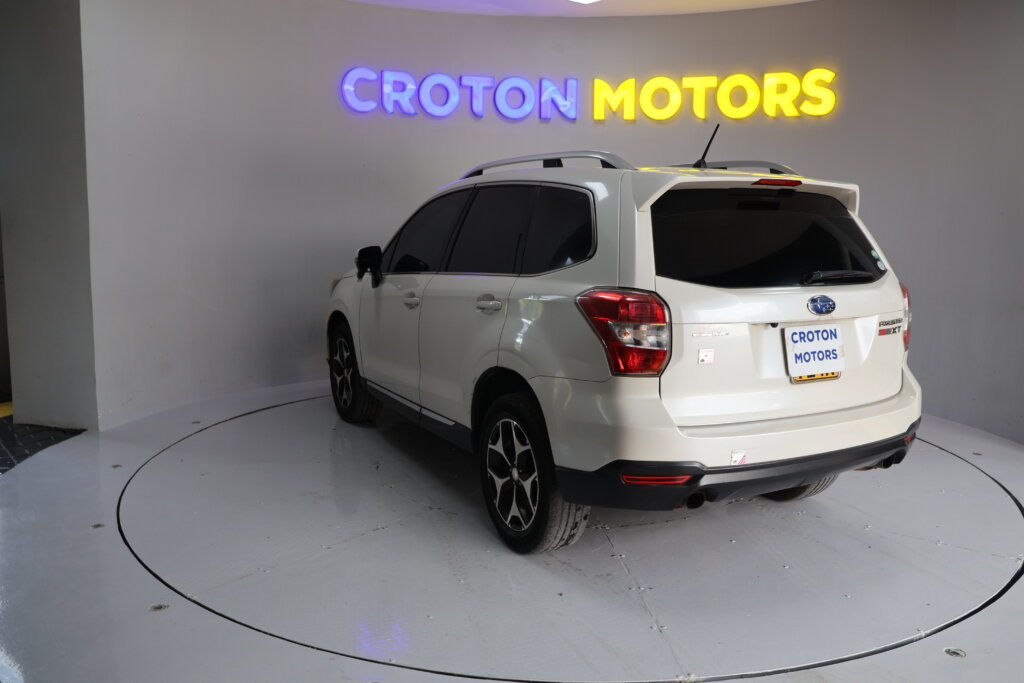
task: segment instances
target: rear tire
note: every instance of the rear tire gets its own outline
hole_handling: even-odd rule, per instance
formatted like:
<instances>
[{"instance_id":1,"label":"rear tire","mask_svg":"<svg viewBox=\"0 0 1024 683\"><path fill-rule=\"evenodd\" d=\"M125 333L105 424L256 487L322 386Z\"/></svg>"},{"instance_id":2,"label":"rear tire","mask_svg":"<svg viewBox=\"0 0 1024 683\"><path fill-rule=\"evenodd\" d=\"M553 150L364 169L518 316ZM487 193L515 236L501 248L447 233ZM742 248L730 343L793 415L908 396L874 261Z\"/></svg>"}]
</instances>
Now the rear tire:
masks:
<instances>
[{"instance_id":1,"label":"rear tire","mask_svg":"<svg viewBox=\"0 0 1024 683\"><path fill-rule=\"evenodd\" d=\"M329 332L329 349L331 354L329 359L331 388L335 407L340 417L349 423L358 423L370 421L380 413L381 403L369 393L365 381L359 373L351 331L348 324L343 321L334 325Z\"/></svg>"},{"instance_id":2,"label":"rear tire","mask_svg":"<svg viewBox=\"0 0 1024 683\"><path fill-rule=\"evenodd\" d=\"M558 490L551 453L543 417L533 396L525 392L506 395L495 401L484 417L477 447L485 506L500 537L513 550L519 553L540 553L571 545L579 539L585 529L591 507L565 501Z\"/></svg>"},{"instance_id":3,"label":"rear tire","mask_svg":"<svg viewBox=\"0 0 1024 683\"><path fill-rule=\"evenodd\" d=\"M839 475L837 474L832 474L812 483L763 494L764 497L775 501L784 502L803 499L819 494L831 486Z\"/></svg>"}]
</instances>

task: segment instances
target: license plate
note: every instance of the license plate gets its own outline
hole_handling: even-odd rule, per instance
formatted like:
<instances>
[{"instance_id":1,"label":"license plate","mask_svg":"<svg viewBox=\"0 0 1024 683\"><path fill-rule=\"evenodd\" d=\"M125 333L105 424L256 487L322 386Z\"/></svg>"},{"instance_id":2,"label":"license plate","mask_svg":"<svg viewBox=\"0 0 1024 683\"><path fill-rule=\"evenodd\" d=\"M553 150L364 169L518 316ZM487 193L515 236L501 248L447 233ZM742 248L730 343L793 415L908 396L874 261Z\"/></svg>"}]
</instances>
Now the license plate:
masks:
<instances>
[{"instance_id":1,"label":"license plate","mask_svg":"<svg viewBox=\"0 0 1024 683\"><path fill-rule=\"evenodd\" d=\"M829 372L827 373L822 373L810 375L794 376L790 379L795 383L800 383L831 379L838 379L840 375L840 372Z\"/></svg>"},{"instance_id":2,"label":"license plate","mask_svg":"<svg viewBox=\"0 0 1024 683\"><path fill-rule=\"evenodd\" d=\"M845 368L845 354L841 327L837 324L820 324L785 328L783 331L785 342L788 375L796 382L805 382L837 378Z\"/></svg>"}]
</instances>

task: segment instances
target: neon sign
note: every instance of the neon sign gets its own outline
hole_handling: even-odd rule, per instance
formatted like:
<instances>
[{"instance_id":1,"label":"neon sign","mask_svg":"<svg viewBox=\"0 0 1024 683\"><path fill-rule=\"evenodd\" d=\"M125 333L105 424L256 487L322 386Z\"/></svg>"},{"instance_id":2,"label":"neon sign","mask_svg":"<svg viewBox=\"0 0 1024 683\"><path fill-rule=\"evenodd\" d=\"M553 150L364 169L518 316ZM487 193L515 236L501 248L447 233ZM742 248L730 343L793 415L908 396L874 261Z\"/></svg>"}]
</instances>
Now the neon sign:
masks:
<instances>
[{"instance_id":1,"label":"neon sign","mask_svg":"<svg viewBox=\"0 0 1024 683\"><path fill-rule=\"evenodd\" d=\"M814 68L801 75L790 72L769 72L758 78L740 72L721 78L709 75L680 77L656 76L641 83L633 77L614 85L600 78L592 78L590 98L593 121L604 121L611 117L636 122L638 109L643 116L654 121L664 121L688 114L697 119L706 119L712 106L726 118L743 119L759 114L769 117L822 117L834 111L837 101L835 90L830 87L837 74L828 68ZM548 122L556 117L575 122L579 116L580 81L576 78L530 80L515 76L499 79L485 75L461 75L457 77L434 72L418 80L409 72L355 67L346 72L341 81L340 94L345 105L354 112L365 113L380 111L387 115L415 116L421 114L436 118L447 118L463 107L478 119L495 114L509 120L522 120L532 116Z\"/></svg>"}]
</instances>

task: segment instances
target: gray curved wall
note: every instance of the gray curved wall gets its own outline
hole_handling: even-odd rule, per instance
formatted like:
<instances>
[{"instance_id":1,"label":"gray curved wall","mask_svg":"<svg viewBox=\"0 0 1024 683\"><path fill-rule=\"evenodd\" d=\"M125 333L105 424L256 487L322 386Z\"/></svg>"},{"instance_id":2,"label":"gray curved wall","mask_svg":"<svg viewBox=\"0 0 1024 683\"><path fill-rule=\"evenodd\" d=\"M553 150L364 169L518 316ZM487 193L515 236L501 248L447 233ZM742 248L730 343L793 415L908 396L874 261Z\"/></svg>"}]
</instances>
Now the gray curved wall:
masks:
<instances>
[{"instance_id":1,"label":"gray curved wall","mask_svg":"<svg viewBox=\"0 0 1024 683\"><path fill-rule=\"evenodd\" d=\"M1014 174L1022 152L1016 118L1024 102L1018 68L1024 57L1017 31L1024 22L1024 5L1014 2L828 0L755 11L633 19L541 19L462 16L387 9L336 0L93 0L82 4L82 52L98 417L104 427L190 399L254 387L323 377L323 311L330 280L348 268L357 246L384 241L427 194L480 161L534 151L588 147L606 148L640 164L683 162L697 156L712 127L685 116L665 122L588 121L585 102L578 122L475 118L463 109L446 119L353 114L338 101L337 82L350 66L405 69L421 77L431 72L620 79L632 76L750 73L829 66L837 71L838 111L824 120L756 118L724 125L711 156L778 159L807 174L858 182L863 190L862 213L913 294L915 316L911 361L927 392L925 410L1024 441L1024 363L1020 355L1022 215Z\"/></svg>"}]
</instances>

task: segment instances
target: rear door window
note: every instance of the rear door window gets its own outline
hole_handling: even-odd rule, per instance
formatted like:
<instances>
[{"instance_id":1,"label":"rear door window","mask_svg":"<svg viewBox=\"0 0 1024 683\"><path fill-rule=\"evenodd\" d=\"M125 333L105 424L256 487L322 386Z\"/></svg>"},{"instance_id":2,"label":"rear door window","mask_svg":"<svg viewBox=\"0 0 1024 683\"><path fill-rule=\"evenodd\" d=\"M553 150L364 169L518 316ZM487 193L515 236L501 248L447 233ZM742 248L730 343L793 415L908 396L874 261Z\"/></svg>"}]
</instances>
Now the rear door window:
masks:
<instances>
[{"instance_id":1,"label":"rear door window","mask_svg":"<svg viewBox=\"0 0 1024 683\"><path fill-rule=\"evenodd\" d=\"M406 223L395 241L393 254L385 254L384 266L394 273L425 272L436 272L439 268L452 232L462 212L470 193L468 189L441 196L425 205ZM392 245L388 245L388 251L392 250Z\"/></svg>"},{"instance_id":2,"label":"rear door window","mask_svg":"<svg viewBox=\"0 0 1024 683\"><path fill-rule=\"evenodd\" d=\"M538 187L534 185L482 186L477 193L456 238L446 271L456 273L501 274L515 274L517 257L530 217Z\"/></svg>"},{"instance_id":3,"label":"rear door window","mask_svg":"<svg viewBox=\"0 0 1024 683\"><path fill-rule=\"evenodd\" d=\"M882 276L884 269L862 230L841 202L827 195L789 190L739 189L690 189L669 191L652 205L652 219L656 272L658 276L704 285L729 288L798 286L816 271L860 271L863 275L849 280L837 280L828 284L871 282Z\"/></svg>"},{"instance_id":4,"label":"rear door window","mask_svg":"<svg viewBox=\"0 0 1024 683\"><path fill-rule=\"evenodd\" d=\"M593 249L593 232L591 202L590 194L583 191L557 187L541 186L526 242L521 274L537 274L566 267L589 258Z\"/></svg>"}]
</instances>

